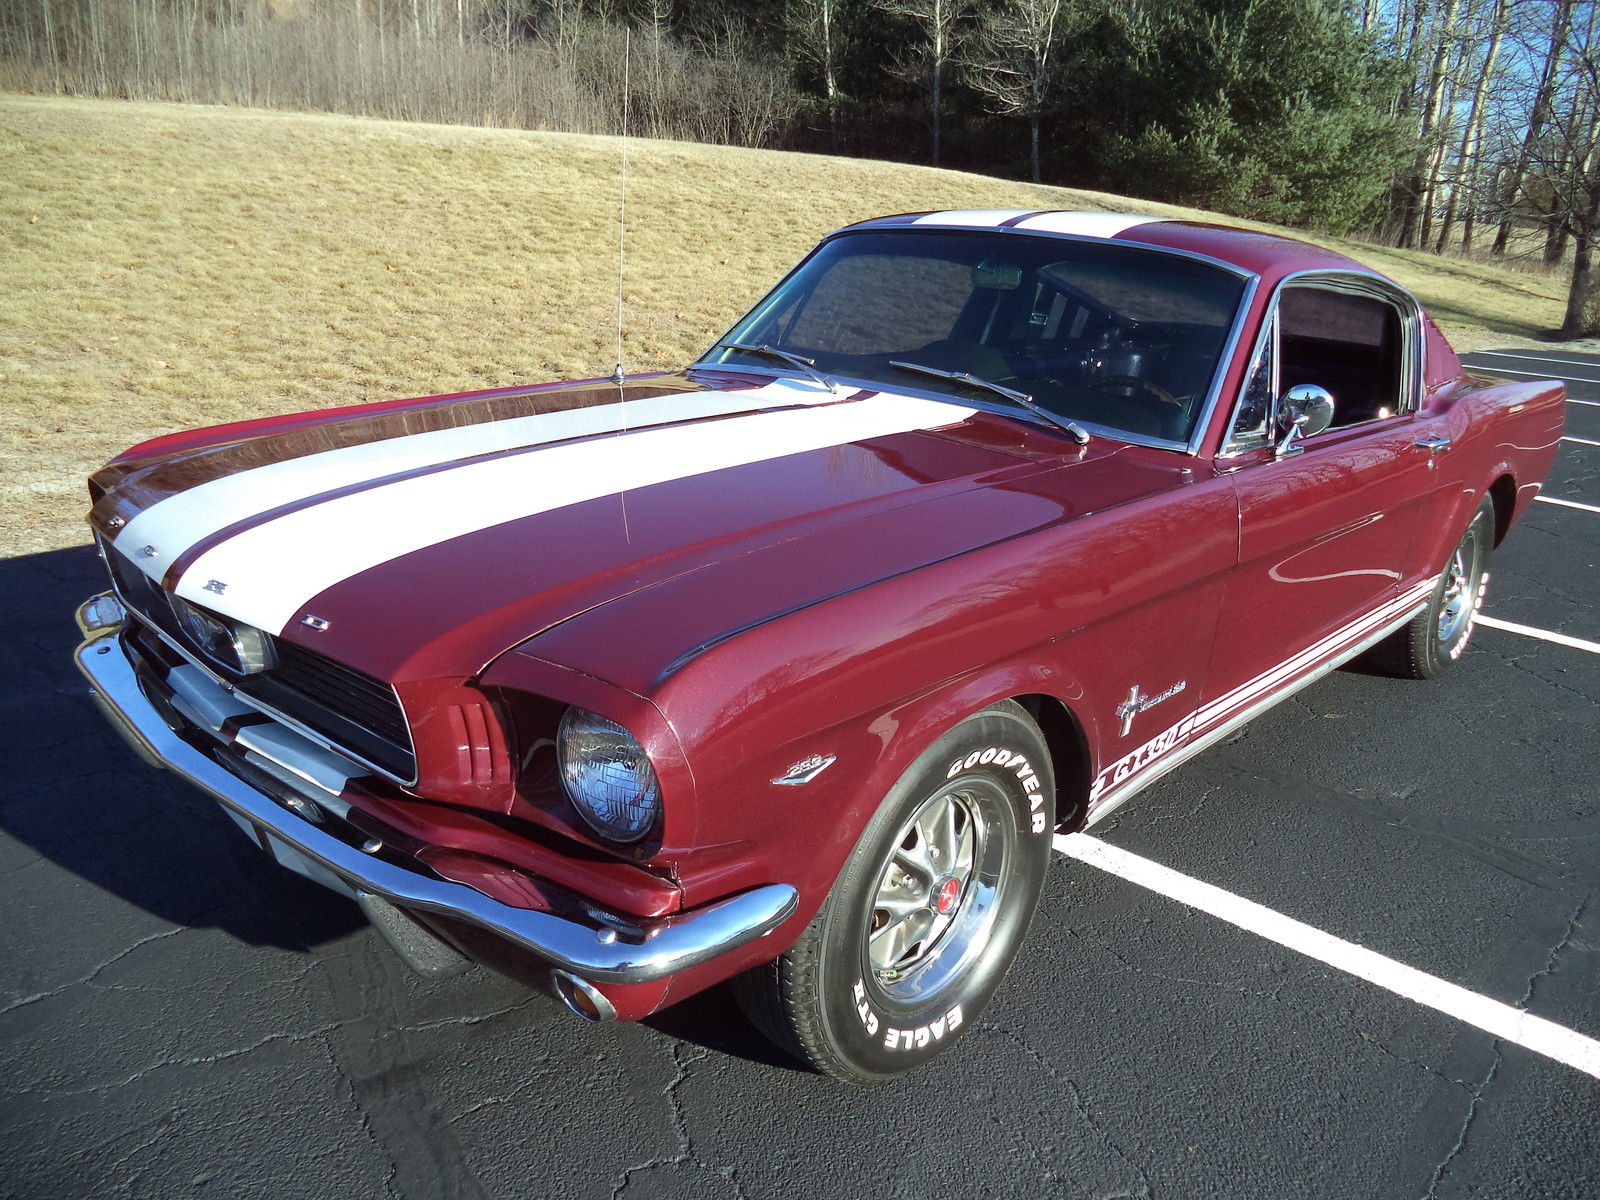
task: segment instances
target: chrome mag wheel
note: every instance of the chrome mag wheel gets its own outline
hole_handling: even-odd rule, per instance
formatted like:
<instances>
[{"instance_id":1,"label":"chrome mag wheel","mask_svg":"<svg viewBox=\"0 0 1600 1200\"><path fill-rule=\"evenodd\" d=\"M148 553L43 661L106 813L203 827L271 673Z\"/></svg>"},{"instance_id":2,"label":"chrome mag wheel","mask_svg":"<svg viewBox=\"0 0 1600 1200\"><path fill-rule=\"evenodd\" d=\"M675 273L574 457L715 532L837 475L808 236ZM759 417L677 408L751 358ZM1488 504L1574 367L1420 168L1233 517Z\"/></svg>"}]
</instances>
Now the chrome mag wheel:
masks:
<instances>
[{"instance_id":1,"label":"chrome mag wheel","mask_svg":"<svg viewBox=\"0 0 1600 1200\"><path fill-rule=\"evenodd\" d=\"M1470 617L1476 597L1476 565L1473 561L1473 544L1464 543L1456 549L1446 568L1443 591L1438 616L1437 636L1440 642L1449 642L1459 633Z\"/></svg>"},{"instance_id":2,"label":"chrome mag wheel","mask_svg":"<svg viewBox=\"0 0 1600 1200\"><path fill-rule=\"evenodd\" d=\"M922 805L902 827L879 877L867 915L866 958L878 991L893 1001L912 1004L934 996L963 971L974 954L986 944L995 913L1010 848L1009 823L998 819L1006 798L992 782L981 778L958 781L960 787L938 793Z\"/></svg>"}]
</instances>

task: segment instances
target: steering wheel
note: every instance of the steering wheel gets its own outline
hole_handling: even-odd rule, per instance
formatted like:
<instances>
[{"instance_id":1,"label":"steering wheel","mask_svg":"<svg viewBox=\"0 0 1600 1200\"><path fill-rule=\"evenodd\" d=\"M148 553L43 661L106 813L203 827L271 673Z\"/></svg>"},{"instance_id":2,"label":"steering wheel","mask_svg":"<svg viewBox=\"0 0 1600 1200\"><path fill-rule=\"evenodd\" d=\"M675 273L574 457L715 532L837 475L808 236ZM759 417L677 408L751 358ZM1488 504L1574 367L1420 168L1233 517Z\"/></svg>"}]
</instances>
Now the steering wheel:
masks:
<instances>
[{"instance_id":1,"label":"steering wheel","mask_svg":"<svg viewBox=\"0 0 1600 1200\"><path fill-rule=\"evenodd\" d=\"M1186 413L1187 409L1183 402L1164 389L1150 381L1133 375L1116 375L1093 379L1090 383L1092 390L1127 400L1146 400L1172 406Z\"/></svg>"}]
</instances>

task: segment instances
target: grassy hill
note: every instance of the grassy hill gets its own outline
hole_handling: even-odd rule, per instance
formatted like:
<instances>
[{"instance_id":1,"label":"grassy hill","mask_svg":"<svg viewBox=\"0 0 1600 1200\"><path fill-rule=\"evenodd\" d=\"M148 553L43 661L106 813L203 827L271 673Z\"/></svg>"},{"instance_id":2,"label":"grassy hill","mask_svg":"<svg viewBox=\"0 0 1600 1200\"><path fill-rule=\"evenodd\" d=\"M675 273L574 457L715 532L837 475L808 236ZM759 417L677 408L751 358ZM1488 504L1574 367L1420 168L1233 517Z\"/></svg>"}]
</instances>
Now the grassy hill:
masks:
<instances>
[{"instance_id":1,"label":"grassy hill","mask_svg":"<svg viewBox=\"0 0 1600 1200\"><path fill-rule=\"evenodd\" d=\"M164 430L322 405L602 374L614 361L617 142L613 139L179 105L0 96L0 555L84 542L82 476L125 445ZM826 231L871 214L948 207L1128 209L1173 217L1209 215L1105 194L1019 184L951 171L820 156L636 140L630 146L626 365L636 371L682 364L699 351ZM1513 341L1560 323L1561 279L1347 242L1329 242L1410 285L1465 347Z\"/></svg>"}]
</instances>

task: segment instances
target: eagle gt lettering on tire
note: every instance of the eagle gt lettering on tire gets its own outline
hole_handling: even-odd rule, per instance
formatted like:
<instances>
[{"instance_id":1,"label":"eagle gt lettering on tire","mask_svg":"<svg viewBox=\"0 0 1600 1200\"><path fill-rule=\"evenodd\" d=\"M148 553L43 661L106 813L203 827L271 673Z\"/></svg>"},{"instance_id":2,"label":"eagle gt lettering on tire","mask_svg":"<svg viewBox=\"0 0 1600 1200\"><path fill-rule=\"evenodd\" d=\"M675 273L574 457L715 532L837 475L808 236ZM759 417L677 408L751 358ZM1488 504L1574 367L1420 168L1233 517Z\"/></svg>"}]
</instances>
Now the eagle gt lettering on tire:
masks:
<instances>
[{"instance_id":1,"label":"eagle gt lettering on tire","mask_svg":"<svg viewBox=\"0 0 1600 1200\"><path fill-rule=\"evenodd\" d=\"M1006 700L963 721L936 740L898 780L869 822L817 916L787 954L735 981L741 1002L759 1027L814 1069L856 1084L881 1082L915 1068L945 1050L982 1014L1027 932L1048 867L1054 823L1054 780L1047 749L1038 727L1020 705Z\"/></svg>"}]
</instances>

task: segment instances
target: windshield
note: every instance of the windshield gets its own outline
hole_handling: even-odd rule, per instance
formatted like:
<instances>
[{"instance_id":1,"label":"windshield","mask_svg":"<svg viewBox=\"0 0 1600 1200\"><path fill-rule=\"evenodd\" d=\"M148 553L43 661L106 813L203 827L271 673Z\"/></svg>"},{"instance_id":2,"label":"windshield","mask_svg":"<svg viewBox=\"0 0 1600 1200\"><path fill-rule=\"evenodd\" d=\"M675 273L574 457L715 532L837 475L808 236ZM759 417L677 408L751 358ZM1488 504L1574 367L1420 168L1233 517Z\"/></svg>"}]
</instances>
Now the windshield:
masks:
<instances>
[{"instance_id":1,"label":"windshield","mask_svg":"<svg viewBox=\"0 0 1600 1200\"><path fill-rule=\"evenodd\" d=\"M1200 414L1244 289L1243 280L1207 262L1122 244L960 231L898 231L847 233L825 243L727 335L701 362L755 365L772 362L726 345L766 346L805 357L825 374L902 388L913 386L974 399L973 389L958 382L911 376L891 364L898 361L971 374L1025 393L1053 414L1100 429L1186 443Z\"/></svg>"}]
</instances>

